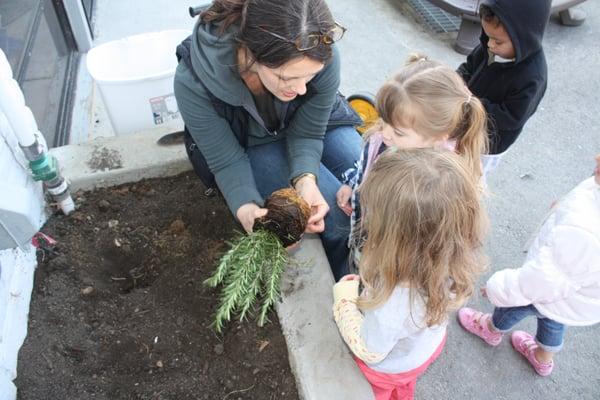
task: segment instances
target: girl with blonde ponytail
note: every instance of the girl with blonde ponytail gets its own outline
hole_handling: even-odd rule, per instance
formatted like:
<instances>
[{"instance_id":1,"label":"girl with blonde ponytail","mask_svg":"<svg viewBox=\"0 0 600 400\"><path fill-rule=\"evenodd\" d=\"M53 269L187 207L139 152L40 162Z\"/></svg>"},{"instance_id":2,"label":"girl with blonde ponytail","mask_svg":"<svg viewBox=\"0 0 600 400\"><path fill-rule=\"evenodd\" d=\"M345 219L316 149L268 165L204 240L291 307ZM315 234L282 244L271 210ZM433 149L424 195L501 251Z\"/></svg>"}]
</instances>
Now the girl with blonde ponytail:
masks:
<instances>
[{"instance_id":1,"label":"girl with blonde ponytail","mask_svg":"<svg viewBox=\"0 0 600 400\"><path fill-rule=\"evenodd\" d=\"M347 214L351 216L351 231L349 245L355 251L351 261L356 257L356 250L360 249L364 236L354 229L360 219L360 206L356 190L378 156L388 147L406 148L443 147L454 151L465 159L474 179L482 178L482 172L480 155L487 152L486 112L480 101L471 93L457 73L449 67L419 54L409 56L406 65L379 89L376 98L376 106L381 120L365 134L365 142L361 156L352 168L346 171L343 176L343 184L337 194L337 205Z\"/></svg>"}]
</instances>

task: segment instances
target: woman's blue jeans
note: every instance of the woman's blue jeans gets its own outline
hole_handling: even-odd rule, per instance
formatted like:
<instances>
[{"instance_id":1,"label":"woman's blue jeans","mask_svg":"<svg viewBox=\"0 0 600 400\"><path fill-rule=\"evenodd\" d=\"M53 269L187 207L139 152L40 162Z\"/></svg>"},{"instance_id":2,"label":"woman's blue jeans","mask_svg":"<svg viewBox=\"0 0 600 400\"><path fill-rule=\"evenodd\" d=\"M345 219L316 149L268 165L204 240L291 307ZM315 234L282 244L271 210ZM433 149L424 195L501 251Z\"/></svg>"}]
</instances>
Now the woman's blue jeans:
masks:
<instances>
[{"instance_id":1,"label":"woman's blue jeans","mask_svg":"<svg viewBox=\"0 0 600 400\"><path fill-rule=\"evenodd\" d=\"M325 219L325 231L320 235L332 271L336 281L348 272L348 251L347 243L350 227L350 218L340 210L336 202L336 194L340 186L341 174L354 165L355 161L359 158L362 144L362 139L353 127L338 127L327 132L324 139L324 145L319 173L318 186L330 209ZM265 198L277 189L289 186L290 173L287 159L286 140L281 140L276 142L249 147L246 151L250 161L258 192Z\"/></svg>"},{"instance_id":2,"label":"woman's blue jeans","mask_svg":"<svg viewBox=\"0 0 600 400\"><path fill-rule=\"evenodd\" d=\"M492 317L492 322L495 328L501 332L506 332L523 319L530 316L535 316L537 319L537 325L536 340L542 349L549 352L558 352L562 348L565 325L545 317L532 305L519 307L495 308Z\"/></svg>"}]
</instances>

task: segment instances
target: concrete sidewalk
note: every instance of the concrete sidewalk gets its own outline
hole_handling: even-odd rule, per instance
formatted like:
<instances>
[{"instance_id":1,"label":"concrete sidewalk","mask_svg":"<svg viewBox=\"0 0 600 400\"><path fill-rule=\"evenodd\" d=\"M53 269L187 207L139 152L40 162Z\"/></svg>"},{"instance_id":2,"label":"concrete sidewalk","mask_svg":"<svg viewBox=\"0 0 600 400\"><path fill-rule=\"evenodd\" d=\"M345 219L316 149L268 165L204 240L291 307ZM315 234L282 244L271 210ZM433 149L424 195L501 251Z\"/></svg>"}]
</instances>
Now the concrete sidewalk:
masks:
<instances>
[{"instance_id":1,"label":"concrete sidewalk","mask_svg":"<svg viewBox=\"0 0 600 400\"><path fill-rule=\"evenodd\" d=\"M524 257L523 248L551 203L591 173L594 154L600 152L600 114L596 99L600 89L600 29L600 3L588 1L581 6L588 14L588 20L579 28L562 27L552 18L544 42L549 68L549 84L545 98L518 141L489 180L491 195L487 202L492 225L487 249L491 260L490 272L481 278L482 283L495 270L519 266ZM599 327L571 328L566 334L564 351L556 358L557 367L550 378L539 378L522 358L511 349L508 341L493 349L463 331L452 318L446 350L418 382L417 399L565 399L600 399L600 377L595 367L600 359ZM406 10L405 2L400 0L329 0L334 17L349 30L339 45L343 56L342 91L346 94L362 91L374 91L413 52L421 52L455 67L465 59L451 49L452 38L431 34L423 29ZM297 374L299 391L311 399L363 399L369 396L368 390L333 330L328 313L330 279L321 265L305 275L290 276L289 282L296 285L278 308L290 350L291 361ZM98 43L145 31L189 27L192 22L186 15L188 3L181 0L153 0L153 7L133 2L98 0L97 21ZM99 101L90 103L90 98L96 98L84 70L78 92L80 111L75 136L88 138L113 135ZM310 238L297 256L313 258L318 265L323 258L321 247ZM180 167L181 154L164 154L149 157L159 166L167 159ZM100 170L114 175L94 178L117 183L115 176L125 170ZM475 297L470 304L488 310L492 309L484 299ZM84 147L75 152L91 156L94 147ZM518 326L532 332L535 328L533 320ZM69 149L55 149L57 156L61 159ZM291 330L294 320L301 329ZM95 142L112 148L110 142ZM121 143L123 152L130 147ZM299 356L297 350L307 351Z\"/></svg>"}]
</instances>

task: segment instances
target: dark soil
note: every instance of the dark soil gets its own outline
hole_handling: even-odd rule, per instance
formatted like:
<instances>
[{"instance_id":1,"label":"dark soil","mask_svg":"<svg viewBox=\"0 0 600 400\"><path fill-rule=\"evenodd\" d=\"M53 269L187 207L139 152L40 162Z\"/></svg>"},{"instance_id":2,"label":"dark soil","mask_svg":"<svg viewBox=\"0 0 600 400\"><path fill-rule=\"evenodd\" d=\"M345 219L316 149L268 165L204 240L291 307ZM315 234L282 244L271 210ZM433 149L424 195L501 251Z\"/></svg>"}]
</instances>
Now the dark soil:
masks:
<instances>
[{"instance_id":1,"label":"dark soil","mask_svg":"<svg viewBox=\"0 0 600 400\"><path fill-rule=\"evenodd\" d=\"M201 284L212 272L229 239L238 228L221 197L205 198L203 185L190 173L173 178L153 180L75 195L79 210L67 217L58 214L49 220L42 231L59 241L53 251L40 253L30 308L28 336L19 354L17 386L20 399L298 399L295 382L289 367L286 345L274 313L270 315L271 323L260 329L254 322L229 323L220 337L209 327L218 302L218 290L207 288Z\"/></svg>"}]
</instances>

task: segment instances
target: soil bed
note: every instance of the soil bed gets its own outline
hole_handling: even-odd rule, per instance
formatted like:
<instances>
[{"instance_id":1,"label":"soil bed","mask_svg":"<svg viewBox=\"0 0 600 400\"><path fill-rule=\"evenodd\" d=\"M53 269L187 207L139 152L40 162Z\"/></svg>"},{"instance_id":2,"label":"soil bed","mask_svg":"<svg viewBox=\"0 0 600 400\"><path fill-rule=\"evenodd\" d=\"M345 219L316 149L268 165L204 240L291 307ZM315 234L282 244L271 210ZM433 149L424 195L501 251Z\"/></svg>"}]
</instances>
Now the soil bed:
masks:
<instances>
[{"instance_id":1,"label":"soil bed","mask_svg":"<svg viewBox=\"0 0 600 400\"><path fill-rule=\"evenodd\" d=\"M205 198L203 186L192 173L173 178L150 180L122 186L75 194L78 210L69 217L55 215L42 230L59 242L53 253L39 254L29 318L28 336L19 354L17 386L20 399L299 399L289 366L286 346L274 311L270 316L271 322L261 329L253 322L227 324L222 337L216 335L210 327L218 300L218 290L207 288L201 284L212 272L219 257L227 249L226 242L238 228L221 197Z\"/></svg>"}]
</instances>

